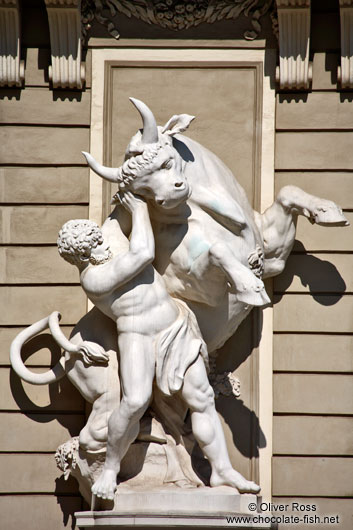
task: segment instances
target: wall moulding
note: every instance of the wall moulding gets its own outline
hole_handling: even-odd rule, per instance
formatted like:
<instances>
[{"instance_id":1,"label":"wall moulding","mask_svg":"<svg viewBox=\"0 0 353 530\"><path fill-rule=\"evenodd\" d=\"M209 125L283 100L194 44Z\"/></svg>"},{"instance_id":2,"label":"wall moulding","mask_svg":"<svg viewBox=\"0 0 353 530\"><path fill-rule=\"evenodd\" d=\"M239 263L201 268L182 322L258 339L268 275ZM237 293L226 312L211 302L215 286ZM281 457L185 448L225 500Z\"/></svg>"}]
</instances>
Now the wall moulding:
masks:
<instances>
[{"instance_id":1,"label":"wall moulding","mask_svg":"<svg viewBox=\"0 0 353 530\"><path fill-rule=\"evenodd\" d=\"M24 80L24 61L20 61L20 52L21 48L20 41L20 22L19 5L18 0L0 0L0 86L7 86L12 87L14 86L21 87Z\"/></svg>"},{"instance_id":2,"label":"wall moulding","mask_svg":"<svg viewBox=\"0 0 353 530\"><path fill-rule=\"evenodd\" d=\"M276 79L281 89L298 90L309 90L312 79L312 65L309 61L310 45L310 0L276 0L278 14L279 36L279 65L276 72Z\"/></svg>"},{"instance_id":3,"label":"wall moulding","mask_svg":"<svg viewBox=\"0 0 353 530\"><path fill-rule=\"evenodd\" d=\"M258 108L258 123L262 123L262 134L254 137L261 139L259 146L260 155L258 207L262 211L273 202L274 148L274 125L275 99L269 76L261 74L265 58L264 50L239 50L211 48L201 49L156 49L116 47L104 49L96 48L92 49L92 97L91 120L91 154L99 161L108 165L119 159L109 148L109 125L102 126L107 120L103 117L111 114L106 110L112 102L111 96L117 92L110 89L110 81L122 79L118 72L121 68L135 69L141 71L141 67L152 68L160 66L174 68L175 73L193 67L201 69L204 65L208 72L212 66L217 69L217 80L224 66L228 71L230 66L242 68L241 78L246 66L257 72L262 79L262 91L258 92L261 103ZM252 406L260 407L256 413L266 440L266 447L259 448L259 458L253 458L249 464L256 480L261 482L263 499L271 499L272 420L272 307L264 309L261 340L257 354L253 358L251 369L251 388L256 389L252 396ZM90 178L90 200L89 217L100 223L104 214L107 195L110 201L111 195L106 193L100 178L91 171ZM270 50L265 57L271 69L271 77L273 80L276 61L276 50ZM197 113L199 123L201 119L200 113L196 110L199 100L194 94L193 114ZM247 368L243 372L234 374L243 382L248 375ZM243 383L242 388L242 400L246 399L246 393L250 387ZM151 97L147 100L153 108L158 108L158 104L151 104ZM181 104L182 112L190 111ZM116 141L113 148L119 148ZM140 90L138 96L144 98ZM122 140L123 150L126 144Z\"/></svg>"},{"instance_id":4,"label":"wall moulding","mask_svg":"<svg viewBox=\"0 0 353 530\"><path fill-rule=\"evenodd\" d=\"M339 0L340 10L341 41L341 63L337 70L337 78L341 88L344 89L351 89L353 86L353 45L352 41L353 31L353 0Z\"/></svg>"},{"instance_id":5,"label":"wall moulding","mask_svg":"<svg viewBox=\"0 0 353 530\"><path fill-rule=\"evenodd\" d=\"M81 62L81 0L45 0L48 15L51 47L51 66L49 66L49 78L52 84L53 88L75 88L82 89L85 81L85 64Z\"/></svg>"}]
</instances>

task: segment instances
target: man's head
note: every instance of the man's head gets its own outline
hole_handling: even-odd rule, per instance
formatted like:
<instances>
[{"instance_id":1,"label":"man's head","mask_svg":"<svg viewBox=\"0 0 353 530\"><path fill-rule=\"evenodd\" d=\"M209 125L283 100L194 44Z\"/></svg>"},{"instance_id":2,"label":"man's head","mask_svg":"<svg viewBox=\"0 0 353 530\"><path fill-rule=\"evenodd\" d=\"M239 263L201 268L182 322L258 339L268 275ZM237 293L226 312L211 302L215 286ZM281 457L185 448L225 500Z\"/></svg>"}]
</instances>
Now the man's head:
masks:
<instances>
[{"instance_id":1,"label":"man's head","mask_svg":"<svg viewBox=\"0 0 353 530\"><path fill-rule=\"evenodd\" d=\"M90 263L96 265L106 262L111 258L111 253L108 245L104 242L101 230L95 222L84 219L78 219L76 220L71 220L65 223L59 232L57 243L60 255L68 262L82 268L83 265Z\"/></svg>"}]
</instances>

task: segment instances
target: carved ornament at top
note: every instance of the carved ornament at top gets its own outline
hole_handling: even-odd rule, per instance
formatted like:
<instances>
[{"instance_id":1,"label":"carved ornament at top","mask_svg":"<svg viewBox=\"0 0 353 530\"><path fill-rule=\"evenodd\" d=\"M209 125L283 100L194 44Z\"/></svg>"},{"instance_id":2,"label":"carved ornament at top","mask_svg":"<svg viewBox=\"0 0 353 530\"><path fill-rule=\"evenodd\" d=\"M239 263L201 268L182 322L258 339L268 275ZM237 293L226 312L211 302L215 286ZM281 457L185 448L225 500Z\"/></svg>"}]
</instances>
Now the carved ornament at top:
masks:
<instances>
[{"instance_id":1,"label":"carved ornament at top","mask_svg":"<svg viewBox=\"0 0 353 530\"><path fill-rule=\"evenodd\" d=\"M246 31L244 37L249 40L255 39L261 31L260 18L272 10L274 4L273 0L181 0L139 0L135 1L127 0L82 0L82 10L84 31L88 30L93 19L106 26L110 34L115 38L119 38L119 32L112 19L118 12L130 17L135 17L149 24L155 24L169 30L178 31L197 26L202 23L213 23L225 19L236 19L242 14L250 18L253 29ZM110 9L110 16L103 14L104 9Z\"/></svg>"},{"instance_id":2,"label":"carved ornament at top","mask_svg":"<svg viewBox=\"0 0 353 530\"><path fill-rule=\"evenodd\" d=\"M18 0L0 0L0 86L22 86L24 79L24 61L20 61L20 52L21 48L20 41L20 24L19 5Z\"/></svg>"},{"instance_id":3,"label":"carved ornament at top","mask_svg":"<svg viewBox=\"0 0 353 530\"><path fill-rule=\"evenodd\" d=\"M298 90L308 90L312 79L312 66L309 61L310 45L310 0L276 0L278 14L279 36L279 50L280 54L279 67L277 68L276 77L281 89Z\"/></svg>"},{"instance_id":4,"label":"carved ornament at top","mask_svg":"<svg viewBox=\"0 0 353 530\"><path fill-rule=\"evenodd\" d=\"M51 65L49 68L49 77L52 83L53 88L82 88L85 80L85 65L81 61L81 0L45 0L48 15L51 47Z\"/></svg>"},{"instance_id":5,"label":"carved ornament at top","mask_svg":"<svg viewBox=\"0 0 353 530\"><path fill-rule=\"evenodd\" d=\"M338 68L337 77L342 89L349 89L353 88L353 45L352 41L353 33L353 0L339 0L340 8L341 41L341 63Z\"/></svg>"}]
</instances>

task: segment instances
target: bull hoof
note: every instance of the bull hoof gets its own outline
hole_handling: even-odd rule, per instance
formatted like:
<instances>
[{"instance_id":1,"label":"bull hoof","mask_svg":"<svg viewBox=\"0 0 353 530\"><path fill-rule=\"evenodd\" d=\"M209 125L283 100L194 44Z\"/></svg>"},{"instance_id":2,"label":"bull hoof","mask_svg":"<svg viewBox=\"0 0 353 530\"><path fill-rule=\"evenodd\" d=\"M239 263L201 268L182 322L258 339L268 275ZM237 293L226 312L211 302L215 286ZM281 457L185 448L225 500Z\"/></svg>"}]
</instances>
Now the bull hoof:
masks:
<instances>
[{"instance_id":1,"label":"bull hoof","mask_svg":"<svg viewBox=\"0 0 353 530\"><path fill-rule=\"evenodd\" d=\"M320 200L316 206L308 213L308 217L311 222L319 225L326 226L348 226L349 224L340 207L333 202L332 201Z\"/></svg>"}]
</instances>

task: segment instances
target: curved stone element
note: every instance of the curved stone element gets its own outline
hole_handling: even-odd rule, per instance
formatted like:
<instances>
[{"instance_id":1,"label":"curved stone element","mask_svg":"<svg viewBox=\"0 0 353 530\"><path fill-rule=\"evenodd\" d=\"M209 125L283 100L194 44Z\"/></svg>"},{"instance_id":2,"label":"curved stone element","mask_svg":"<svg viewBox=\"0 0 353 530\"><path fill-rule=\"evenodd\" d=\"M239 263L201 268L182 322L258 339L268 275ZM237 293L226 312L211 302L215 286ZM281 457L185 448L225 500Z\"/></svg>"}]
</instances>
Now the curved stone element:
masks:
<instances>
[{"instance_id":1,"label":"curved stone element","mask_svg":"<svg viewBox=\"0 0 353 530\"><path fill-rule=\"evenodd\" d=\"M280 52L279 66L276 71L276 79L281 89L300 90L308 90L312 80L312 65L309 61L310 43L310 0L276 0L278 13L279 35L279 54Z\"/></svg>"},{"instance_id":2,"label":"curved stone element","mask_svg":"<svg viewBox=\"0 0 353 530\"><path fill-rule=\"evenodd\" d=\"M20 26L19 5L18 0L0 0L0 83L0 87L5 86L13 87L14 86L21 87L24 80L24 61L20 61L20 52L21 48L20 39Z\"/></svg>"},{"instance_id":3,"label":"curved stone element","mask_svg":"<svg viewBox=\"0 0 353 530\"><path fill-rule=\"evenodd\" d=\"M341 41L341 64L337 70L337 78L341 89L351 89L353 86L353 44L352 40L353 34L353 0L339 0L340 8Z\"/></svg>"},{"instance_id":4,"label":"curved stone element","mask_svg":"<svg viewBox=\"0 0 353 530\"><path fill-rule=\"evenodd\" d=\"M52 84L53 88L75 88L82 89L85 81L85 64L81 62L81 0L45 0L48 16L50 33L51 51L51 66L49 66L49 78Z\"/></svg>"}]
</instances>

